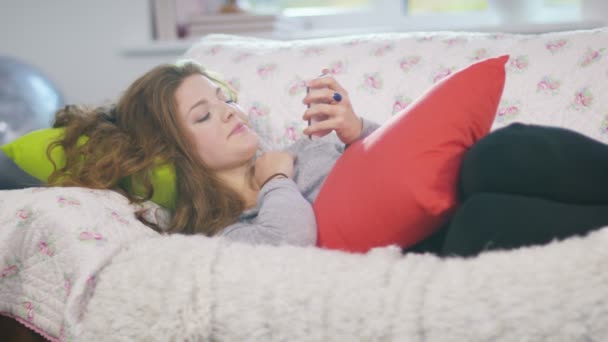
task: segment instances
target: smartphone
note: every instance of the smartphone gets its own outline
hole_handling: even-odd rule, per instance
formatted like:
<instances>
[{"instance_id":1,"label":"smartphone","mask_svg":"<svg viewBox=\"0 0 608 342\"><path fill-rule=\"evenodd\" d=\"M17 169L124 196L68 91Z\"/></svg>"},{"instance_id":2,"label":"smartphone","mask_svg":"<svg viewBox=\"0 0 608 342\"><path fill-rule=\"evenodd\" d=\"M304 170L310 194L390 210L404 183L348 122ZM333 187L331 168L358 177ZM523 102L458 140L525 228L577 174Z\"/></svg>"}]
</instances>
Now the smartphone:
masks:
<instances>
[{"instance_id":1,"label":"smartphone","mask_svg":"<svg viewBox=\"0 0 608 342\"><path fill-rule=\"evenodd\" d=\"M329 117L325 115L319 115L321 116L316 116L310 119L308 119L308 126L310 126L315 123L318 122L325 120ZM309 139L314 140L322 137L330 133L332 131L330 130L325 130L327 131L323 131L313 134L309 135ZM310 108L317 104L308 104L307 108ZM306 94L308 94L310 90L308 86L306 89ZM319 76L317 77L324 77L328 75L329 74L323 74Z\"/></svg>"}]
</instances>

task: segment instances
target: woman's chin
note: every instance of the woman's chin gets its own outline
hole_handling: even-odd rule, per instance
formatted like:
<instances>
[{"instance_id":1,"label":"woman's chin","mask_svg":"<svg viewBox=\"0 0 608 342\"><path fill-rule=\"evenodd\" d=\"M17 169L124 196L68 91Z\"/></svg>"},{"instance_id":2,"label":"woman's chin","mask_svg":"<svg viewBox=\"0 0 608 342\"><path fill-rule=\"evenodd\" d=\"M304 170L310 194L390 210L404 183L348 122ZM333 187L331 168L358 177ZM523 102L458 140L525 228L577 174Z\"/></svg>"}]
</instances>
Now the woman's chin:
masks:
<instances>
[{"instance_id":1,"label":"woman's chin","mask_svg":"<svg viewBox=\"0 0 608 342\"><path fill-rule=\"evenodd\" d=\"M248 141L246 149L248 155L250 155L252 159L260 148L260 142L258 137L256 135L255 138L250 141Z\"/></svg>"}]
</instances>

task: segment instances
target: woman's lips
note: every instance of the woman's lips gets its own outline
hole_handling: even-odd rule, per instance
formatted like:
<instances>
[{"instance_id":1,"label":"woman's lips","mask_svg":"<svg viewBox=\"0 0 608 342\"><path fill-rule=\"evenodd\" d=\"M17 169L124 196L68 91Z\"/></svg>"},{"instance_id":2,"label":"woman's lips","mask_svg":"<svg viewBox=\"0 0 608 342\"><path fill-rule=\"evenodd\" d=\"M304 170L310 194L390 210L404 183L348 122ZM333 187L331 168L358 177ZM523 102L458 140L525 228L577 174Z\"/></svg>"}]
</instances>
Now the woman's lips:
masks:
<instances>
[{"instance_id":1,"label":"woman's lips","mask_svg":"<svg viewBox=\"0 0 608 342\"><path fill-rule=\"evenodd\" d=\"M231 132L229 136L231 136L235 134L238 134L243 132L248 128L242 123L240 123L235 126L235 127Z\"/></svg>"}]
</instances>

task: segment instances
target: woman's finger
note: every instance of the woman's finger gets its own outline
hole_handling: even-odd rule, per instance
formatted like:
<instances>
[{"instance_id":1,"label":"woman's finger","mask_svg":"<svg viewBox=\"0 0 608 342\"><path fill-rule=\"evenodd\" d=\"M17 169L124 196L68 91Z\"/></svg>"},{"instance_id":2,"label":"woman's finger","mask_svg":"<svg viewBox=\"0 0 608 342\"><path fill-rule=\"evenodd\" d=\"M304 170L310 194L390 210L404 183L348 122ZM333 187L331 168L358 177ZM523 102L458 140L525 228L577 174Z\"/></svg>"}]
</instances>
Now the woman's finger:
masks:
<instances>
[{"instance_id":1,"label":"woman's finger","mask_svg":"<svg viewBox=\"0 0 608 342\"><path fill-rule=\"evenodd\" d=\"M335 129L337 124L338 120L329 118L328 119L320 121L318 121L309 126L303 130L303 134L308 135L314 135L318 133L328 133Z\"/></svg>"},{"instance_id":2,"label":"woman's finger","mask_svg":"<svg viewBox=\"0 0 608 342\"><path fill-rule=\"evenodd\" d=\"M336 93L334 90L327 88L319 88L310 90L308 94L303 98L302 102L306 105L323 103L327 104L335 102L334 95Z\"/></svg>"},{"instance_id":3,"label":"woman's finger","mask_svg":"<svg viewBox=\"0 0 608 342\"><path fill-rule=\"evenodd\" d=\"M344 109L340 106L329 104L324 104L320 103L307 109L304 113L302 117L303 120L307 120L323 115L332 118L336 116L339 116L344 113Z\"/></svg>"},{"instance_id":4,"label":"woman's finger","mask_svg":"<svg viewBox=\"0 0 608 342\"><path fill-rule=\"evenodd\" d=\"M347 91L337 82L333 76L324 76L326 77L321 77L313 79L308 82L308 87L312 89L325 87L330 89L336 92L340 92L343 96L347 95Z\"/></svg>"}]
</instances>

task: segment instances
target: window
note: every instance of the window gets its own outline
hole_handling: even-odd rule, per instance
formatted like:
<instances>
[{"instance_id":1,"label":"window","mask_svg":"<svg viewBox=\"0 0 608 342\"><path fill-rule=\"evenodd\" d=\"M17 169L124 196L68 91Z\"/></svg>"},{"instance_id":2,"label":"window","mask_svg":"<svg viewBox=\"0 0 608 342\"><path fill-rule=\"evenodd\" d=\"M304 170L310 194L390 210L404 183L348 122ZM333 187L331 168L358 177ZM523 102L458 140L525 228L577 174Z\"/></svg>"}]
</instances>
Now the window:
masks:
<instances>
[{"instance_id":1,"label":"window","mask_svg":"<svg viewBox=\"0 0 608 342\"><path fill-rule=\"evenodd\" d=\"M382 5L383 1L365 0L331 0L327 1L317 0L250 0L243 2L244 6L255 11L284 11L308 9L314 8L315 10L327 13L348 9L368 8L374 5ZM507 3L512 2L509 0L402 0L404 12L408 14L431 13L448 13L474 11L484 11L488 9L489 2L500 2ZM529 0L525 3L541 3L547 7L569 6L574 7L578 6L581 0ZM510 7L519 6L525 6L522 1L522 5L517 5L509 4ZM399 2L395 0L392 2Z\"/></svg>"},{"instance_id":2,"label":"window","mask_svg":"<svg viewBox=\"0 0 608 342\"><path fill-rule=\"evenodd\" d=\"M370 6L373 1L371 0L330 0L326 1L318 0L248 0L243 6L259 11L281 11L297 9L312 8L322 9L326 11L340 10L366 7Z\"/></svg>"},{"instance_id":3,"label":"window","mask_svg":"<svg viewBox=\"0 0 608 342\"><path fill-rule=\"evenodd\" d=\"M428 13L464 12L471 11L485 11L487 8L487 0L462 0L456 1L434 0L411 0L407 1L407 14Z\"/></svg>"},{"instance_id":4,"label":"window","mask_svg":"<svg viewBox=\"0 0 608 342\"><path fill-rule=\"evenodd\" d=\"M472 31L537 32L550 30L590 28L605 25L606 21L600 16L608 11L606 0L231 0L150 0L154 4L155 26L172 20L163 20L163 15L172 12L168 10L173 6L176 13L179 37L188 38L210 33L222 33L256 35L267 38L290 39L349 34L398 31L468 30ZM266 14L267 22L246 23L242 20L219 15L220 9L228 3L237 5L251 14ZM166 24L169 37L176 36L174 26ZM162 30L157 29L157 37L163 37ZM582 21L582 17L595 20Z\"/></svg>"},{"instance_id":5,"label":"window","mask_svg":"<svg viewBox=\"0 0 608 342\"><path fill-rule=\"evenodd\" d=\"M287 0L250 0L254 11L257 1L278 4L277 10L282 12L284 16L294 18L305 17L302 27L320 31L326 30L330 35L332 30L337 34L350 28L357 32L357 27L362 32L370 32L368 29L413 31L434 30L490 30L496 28L508 31L523 32L535 31L533 26L524 23L538 23L543 24L573 22L566 29L585 28L575 23L581 21L580 6L581 0L400 0L344 0L322 1ZM557 30L559 26L554 25L546 29Z\"/></svg>"}]
</instances>

